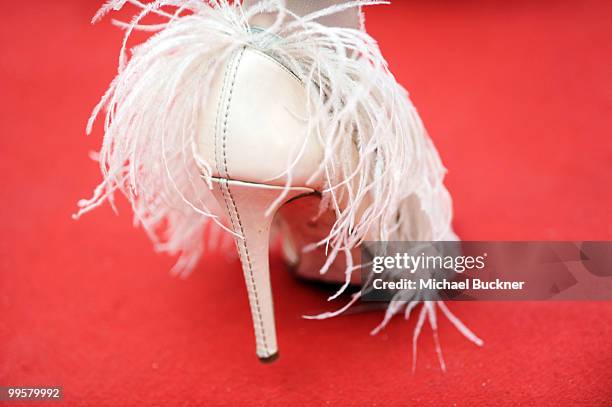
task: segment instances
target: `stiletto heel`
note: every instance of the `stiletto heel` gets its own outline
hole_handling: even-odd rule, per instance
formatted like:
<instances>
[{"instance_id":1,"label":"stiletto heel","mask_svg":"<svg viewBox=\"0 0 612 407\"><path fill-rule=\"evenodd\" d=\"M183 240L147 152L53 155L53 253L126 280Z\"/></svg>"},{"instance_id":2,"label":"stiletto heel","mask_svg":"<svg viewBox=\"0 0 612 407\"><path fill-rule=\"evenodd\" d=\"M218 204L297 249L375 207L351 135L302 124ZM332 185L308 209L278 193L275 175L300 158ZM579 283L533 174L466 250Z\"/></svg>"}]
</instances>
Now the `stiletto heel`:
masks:
<instances>
[{"instance_id":1,"label":"stiletto heel","mask_svg":"<svg viewBox=\"0 0 612 407\"><path fill-rule=\"evenodd\" d=\"M230 222L231 229L236 233L235 240L242 266L253 322L256 345L256 354L262 362L271 362L277 359L278 353L273 304L269 272L268 254L270 229L275 212L285 203L299 196L313 193L313 189L297 187L287 188L287 194L281 204L268 211L283 191L283 187L273 186L215 178L213 182L213 194L225 212ZM266 216L267 211L270 215Z\"/></svg>"}]
</instances>

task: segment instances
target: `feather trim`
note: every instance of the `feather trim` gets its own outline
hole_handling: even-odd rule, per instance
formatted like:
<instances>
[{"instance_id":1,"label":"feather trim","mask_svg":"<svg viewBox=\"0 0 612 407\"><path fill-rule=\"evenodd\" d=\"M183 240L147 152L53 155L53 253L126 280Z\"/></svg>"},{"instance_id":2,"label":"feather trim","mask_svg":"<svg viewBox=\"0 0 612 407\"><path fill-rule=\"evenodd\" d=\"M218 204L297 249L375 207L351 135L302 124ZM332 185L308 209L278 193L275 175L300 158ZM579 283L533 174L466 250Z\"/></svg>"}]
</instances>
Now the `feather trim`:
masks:
<instances>
[{"instance_id":1,"label":"feather trim","mask_svg":"<svg viewBox=\"0 0 612 407\"><path fill-rule=\"evenodd\" d=\"M324 149L324 159L312 179L324 179L320 211L332 209L338 219L327 237L313 245L326 247L328 256L322 274L340 253L347 256L347 282L337 294L344 290L354 269L350 251L366 240L443 240L454 236L451 229L451 199L443 183L445 171L437 152L406 92L391 74L375 40L362 30L324 26L317 19L349 8L388 2L374 0L348 1L302 16L295 15L279 0L262 0L249 7L226 0L158 0L144 4L137 0L109 0L95 15L93 22L129 3L141 10L130 22L112 21L125 31L118 64L118 73L94 110L87 126L88 135L96 118L105 110L104 139L98 158L103 180L90 199L80 201L76 218L107 201L112 205L115 192L121 192L131 203L137 224L142 225L159 251L180 255L174 270L185 275L196 266L203 252L205 232L212 222L227 230L220 220L210 189L211 167L197 153L198 122L202 104L211 102L207 91L214 76L238 48L252 47L273 57L297 75L306 88L309 129L316 133ZM273 13L277 18L271 27L254 31L249 22L260 13ZM134 31L152 32L151 36L128 53L127 43ZM431 304L421 311L421 319L427 314L435 329ZM358 163L345 159L356 146L358 153ZM144 25L143 20L150 14L163 21ZM290 165L285 174L291 183Z\"/></svg>"},{"instance_id":2,"label":"feather trim","mask_svg":"<svg viewBox=\"0 0 612 407\"><path fill-rule=\"evenodd\" d=\"M381 3L377 1L349 1L300 17L285 9L281 1L261 1L248 8L225 1L155 1L144 5L136 0L108 1L95 16L94 21L130 2L142 9L129 23L116 23L126 30L120 54L118 74L94 111L87 127L88 134L102 109L106 109L105 136L100 155L100 167L104 178L91 199L79 202L80 209L76 217L112 198L115 191L121 191L132 204L137 222L145 228L158 250L181 254L176 269L186 273L194 268L202 254L202 233L207 222L212 221L225 228L216 215L216 206L208 189L200 183L199 174L211 176L211 167L198 156L196 145L198 119L202 103L207 103L207 91L216 71L227 62L233 52L245 46L252 47L271 55L297 75L305 85L308 98L309 128L317 133L326 155L312 179L323 178L325 186L320 210L334 210L338 219L326 239L314 244L328 247L328 260L323 273L341 252L347 255L366 238L373 240L440 240L450 235L451 207L450 197L442 182L445 172L438 155L405 91L394 79L374 39L362 30L323 26L316 19L352 7ZM256 14L276 12L277 20L266 30L252 30L249 23ZM158 31L127 55L127 43L133 30ZM142 25L142 21L149 13L167 21L151 26ZM358 149L358 163L345 159L355 145Z\"/></svg>"}]
</instances>

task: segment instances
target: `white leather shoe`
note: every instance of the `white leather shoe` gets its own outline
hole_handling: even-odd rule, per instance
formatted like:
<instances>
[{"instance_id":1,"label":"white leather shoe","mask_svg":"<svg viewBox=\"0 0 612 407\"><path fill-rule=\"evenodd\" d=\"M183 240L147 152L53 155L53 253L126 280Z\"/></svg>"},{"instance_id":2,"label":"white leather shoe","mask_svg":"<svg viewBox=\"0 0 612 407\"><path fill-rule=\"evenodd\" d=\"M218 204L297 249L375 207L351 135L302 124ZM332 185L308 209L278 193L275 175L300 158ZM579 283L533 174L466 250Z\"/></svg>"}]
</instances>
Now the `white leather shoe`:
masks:
<instances>
[{"instance_id":1,"label":"white leather shoe","mask_svg":"<svg viewBox=\"0 0 612 407\"><path fill-rule=\"evenodd\" d=\"M324 182L319 178L311 179L323 158L323 147L314 134L308 131L307 122L301 118L307 117L305 88L298 77L277 61L262 52L246 47L235 52L224 68L219 71L211 85L211 99L219 102L205 104L201 124L200 155L212 168L213 191L230 222L231 228L238 236L236 242L244 273L256 337L256 353L262 361L274 360L278 352L268 264L268 245L270 238L270 229L275 213L291 200L306 197L307 207L300 210L284 209L288 216L281 216L280 221L286 224L285 242L292 242L304 235L295 230L295 224L313 223ZM295 159L290 187L284 188L288 181L287 175L281 175ZM322 236L317 239L292 244L298 254L305 244L317 242ZM322 264L307 270L317 273ZM291 216L300 217L296 222L291 222ZM283 192L287 193L280 201L276 202ZM298 151L304 152L297 158ZM313 229L321 231L321 226Z\"/></svg>"},{"instance_id":2,"label":"white leather shoe","mask_svg":"<svg viewBox=\"0 0 612 407\"><path fill-rule=\"evenodd\" d=\"M445 170L406 92L391 75L375 41L362 29L323 25L319 21L356 6L360 3L331 2L330 7L307 14L295 12L279 1L259 0L246 8L223 1L216 5L184 1L181 7L167 10L181 1L158 2L144 9L141 16L151 13L167 19L167 23L144 27L139 20L117 24L126 29L126 42L132 30L158 31L128 55L123 46L118 74L93 114L88 128L102 108L106 108L105 139L99 156L104 179L90 200L81 201L78 216L112 197L118 189L131 201L137 221L148 231L160 251L182 254L176 268L185 272L194 268L202 253L203 230L212 220L234 235L243 270L253 319L257 356L264 361L274 360L278 352L268 265L269 236L275 214L284 238L284 250L300 275L344 283L334 298L352 282L358 283L356 252L364 240L435 240L456 239L451 228L451 200L442 182ZM126 3L119 0L105 4L94 20ZM386 316L400 311L397 305ZM422 312L432 312L430 303Z\"/></svg>"}]
</instances>

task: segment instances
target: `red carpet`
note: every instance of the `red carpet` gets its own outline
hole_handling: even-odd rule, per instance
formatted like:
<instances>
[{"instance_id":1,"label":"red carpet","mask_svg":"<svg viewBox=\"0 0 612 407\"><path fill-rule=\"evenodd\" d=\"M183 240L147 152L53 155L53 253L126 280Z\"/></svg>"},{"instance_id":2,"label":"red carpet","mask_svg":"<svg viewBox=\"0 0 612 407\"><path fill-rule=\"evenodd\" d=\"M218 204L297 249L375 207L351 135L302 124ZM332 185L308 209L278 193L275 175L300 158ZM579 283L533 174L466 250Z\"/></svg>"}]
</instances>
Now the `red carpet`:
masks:
<instances>
[{"instance_id":1,"label":"red carpet","mask_svg":"<svg viewBox=\"0 0 612 407\"><path fill-rule=\"evenodd\" d=\"M254 354L249 312L238 263L219 253L211 254L187 281L168 275L173 259L155 255L143 232L132 228L130 210L122 199L119 218L106 206L76 222L70 220L78 199L88 196L101 176L87 153L99 147L101 127L88 140L83 134L89 112L114 75L121 33L106 20L93 28L88 22L100 2L78 0L46 2L3 2L0 30L0 155L2 236L0 240L0 386L63 385L66 405L361 405L612 405L612 303L567 302L531 303L454 303L450 308L486 342L482 349L470 344L444 319L439 332L449 371L445 375L438 367L429 328L420 339L417 373L411 374L410 341L414 322L394 321L383 334L372 338L367 333L380 321L381 313L346 316L321 322L302 320L299 315L328 309L325 290L293 280L275 252L272 261L281 357L274 365L260 365ZM612 239L612 75L612 3L604 1L410 1L395 1L395 6L371 8L366 17L369 29L379 40L395 75L410 91L449 170L448 185L455 199L456 228L462 239Z\"/></svg>"}]
</instances>

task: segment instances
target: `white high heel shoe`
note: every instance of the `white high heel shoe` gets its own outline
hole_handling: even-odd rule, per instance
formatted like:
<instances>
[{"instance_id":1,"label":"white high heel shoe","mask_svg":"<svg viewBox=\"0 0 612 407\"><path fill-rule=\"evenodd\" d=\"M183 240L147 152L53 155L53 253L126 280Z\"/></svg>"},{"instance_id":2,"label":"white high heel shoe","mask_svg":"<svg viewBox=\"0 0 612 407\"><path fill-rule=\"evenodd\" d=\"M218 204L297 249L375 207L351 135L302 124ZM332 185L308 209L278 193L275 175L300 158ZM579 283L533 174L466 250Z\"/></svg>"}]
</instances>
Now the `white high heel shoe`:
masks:
<instances>
[{"instance_id":1,"label":"white high heel shoe","mask_svg":"<svg viewBox=\"0 0 612 407\"><path fill-rule=\"evenodd\" d=\"M79 215L95 207L119 190L130 199L137 218L161 250L181 254L177 268L190 271L202 254L203 228L212 220L234 235L244 274L254 326L257 356L264 361L274 360L278 353L268 263L269 234L275 212L283 223L287 249L300 264L298 273L330 276L330 269L341 270L342 292L351 281L357 282L355 251L364 240L453 240L450 198L442 182L445 170L407 95L389 72L375 41L362 30L324 26L316 19L371 2L346 2L301 17L285 7L281 1L261 0L248 8L222 1L207 3L186 1L169 13L163 5L177 6L176 0L146 5L130 0L144 11L130 24L115 22L126 30L126 41L133 29L159 31L135 49L130 59L122 48L119 73L93 114L90 124L102 108L106 106L105 139L99 156L104 179L90 200L80 202ZM167 19L167 23L143 26L140 19L150 12ZM126 2L118 0L103 7L95 19ZM384 323L402 308L396 304L388 310ZM421 314L431 318L433 304L426 304ZM302 256L302 250L314 250L319 256ZM254 21L265 21L265 28L251 26ZM216 201L222 213L215 213ZM465 333L467 328L457 325Z\"/></svg>"},{"instance_id":2,"label":"white high heel shoe","mask_svg":"<svg viewBox=\"0 0 612 407\"><path fill-rule=\"evenodd\" d=\"M256 352L262 361L274 360L277 353L277 346L268 263L268 248L270 229L275 213L287 202L300 197L317 194L323 187L321 180L308 181L318 168L324 154L323 147L307 128L307 123L300 118L306 116L305 88L296 76L274 59L256 50L244 48L235 52L211 83L211 97L219 103L208 103L201 120L200 157L212 166L213 193L230 221L230 227L236 235L236 243L244 272L256 338ZM293 167L291 185L287 186L287 175L279 177L300 148L303 152ZM310 219L301 219L303 224Z\"/></svg>"}]
</instances>

